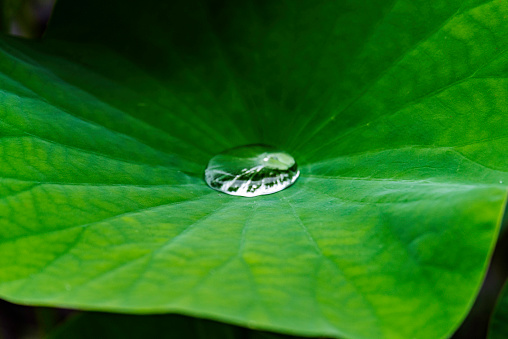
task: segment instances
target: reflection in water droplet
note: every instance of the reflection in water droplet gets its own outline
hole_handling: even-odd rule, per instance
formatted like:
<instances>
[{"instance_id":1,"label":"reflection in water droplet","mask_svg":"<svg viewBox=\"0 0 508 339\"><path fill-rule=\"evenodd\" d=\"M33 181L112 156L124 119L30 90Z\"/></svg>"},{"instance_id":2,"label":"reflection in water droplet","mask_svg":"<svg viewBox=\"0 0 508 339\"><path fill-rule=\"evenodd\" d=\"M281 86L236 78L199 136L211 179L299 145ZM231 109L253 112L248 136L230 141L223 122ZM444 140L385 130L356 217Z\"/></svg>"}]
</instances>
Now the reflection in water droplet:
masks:
<instances>
[{"instance_id":1,"label":"reflection in water droplet","mask_svg":"<svg viewBox=\"0 0 508 339\"><path fill-rule=\"evenodd\" d=\"M293 157L286 153L269 146L261 145L249 145L231 149L217 155L210 160L205 171L205 179L208 185L214 189L228 194L249 197L274 193L282 190L293 184L299 176L297 165Z\"/></svg>"}]
</instances>

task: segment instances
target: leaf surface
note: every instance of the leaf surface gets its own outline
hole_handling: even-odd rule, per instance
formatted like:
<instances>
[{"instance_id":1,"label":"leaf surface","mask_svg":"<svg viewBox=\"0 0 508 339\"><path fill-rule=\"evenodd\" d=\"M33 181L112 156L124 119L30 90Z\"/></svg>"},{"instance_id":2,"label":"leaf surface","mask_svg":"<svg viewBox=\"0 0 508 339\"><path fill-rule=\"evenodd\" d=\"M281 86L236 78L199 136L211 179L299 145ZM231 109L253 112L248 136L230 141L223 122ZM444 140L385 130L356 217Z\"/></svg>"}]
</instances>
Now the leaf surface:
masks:
<instances>
[{"instance_id":1,"label":"leaf surface","mask_svg":"<svg viewBox=\"0 0 508 339\"><path fill-rule=\"evenodd\" d=\"M210 1L162 2L150 0L128 6L118 1L89 1L77 7L70 1L60 1L45 41L31 42L5 37L0 40L0 158L0 295L8 300L26 303L134 313L178 312L252 327L298 334L353 338L435 338L448 336L464 318L480 286L496 237L505 203L508 163L506 159L508 90L508 3L501 1L294 1ZM207 188L202 174L210 157L228 148L255 143L270 144L291 153L300 166L301 176L293 186L277 194L247 199L225 195Z\"/></svg>"}]
</instances>

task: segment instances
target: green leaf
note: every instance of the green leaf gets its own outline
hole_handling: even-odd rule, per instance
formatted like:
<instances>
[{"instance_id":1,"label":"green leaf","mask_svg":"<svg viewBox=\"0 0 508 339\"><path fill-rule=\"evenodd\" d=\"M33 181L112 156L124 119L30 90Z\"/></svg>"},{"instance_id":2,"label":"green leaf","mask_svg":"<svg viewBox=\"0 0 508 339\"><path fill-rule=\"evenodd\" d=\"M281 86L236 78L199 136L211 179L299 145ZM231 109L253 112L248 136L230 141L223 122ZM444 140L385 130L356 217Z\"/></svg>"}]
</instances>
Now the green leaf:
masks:
<instances>
[{"instance_id":1,"label":"green leaf","mask_svg":"<svg viewBox=\"0 0 508 339\"><path fill-rule=\"evenodd\" d=\"M502 339L508 337L508 295L506 285L505 285L498 298L496 307L490 321L488 339Z\"/></svg>"},{"instance_id":2,"label":"green leaf","mask_svg":"<svg viewBox=\"0 0 508 339\"><path fill-rule=\"evenodd\" d=\"M45 42L37 43L3 37L0 45L0 297L22 303L135 313L181 313L291 334L354 338L437 338L449 336L467 314L484 275L505 206L508 163L506 156L508 97L508 3L501 1L297 1L226 1L144 2L88 1L80 6L61 0ZM228 148L255 143L269 144L290 153L300 165L301 176L293 186L276 194L251 198L232 197L213 191L205 185L202 174L210 157Z\"/></svg>"},{"instance_id":3,"label":"green leaf","mask_svg":"<svg viewBox=\"0 0 508 339\"><path fill-rule=\"evenodd\" d=\"M265 332L255 331L210 321L175 315L140 316L112 314L90 313L76 314L49 335L47 339L65 339L69 338L80 339L115 338L131 339L146 338L159 338L182 339L192 338L199 339L297 339L297 337L292 337Z\"/></svg>"}]
</instances>

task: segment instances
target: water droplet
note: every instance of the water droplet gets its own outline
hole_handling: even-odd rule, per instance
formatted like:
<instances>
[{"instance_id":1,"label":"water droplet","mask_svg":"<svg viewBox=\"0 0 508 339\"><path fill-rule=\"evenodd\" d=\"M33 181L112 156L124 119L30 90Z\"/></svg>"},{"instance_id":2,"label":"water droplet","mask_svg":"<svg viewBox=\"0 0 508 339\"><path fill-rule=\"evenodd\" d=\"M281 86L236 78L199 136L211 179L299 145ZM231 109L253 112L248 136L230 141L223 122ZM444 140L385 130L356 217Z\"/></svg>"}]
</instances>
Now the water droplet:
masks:
<instances>
[{"instance_id":1,"label":"water droplet","mask_svg":"<svg viewBox=\"0 0 508 339\"><path fill-rule=\"evenodd\" d=\"M262 145L248 145L234 148L221 153L215 156L209 161L208 166L205 171L205 179L208 185L214 189L228 194L249 197L274 193L282 190L288 187L294 183L300 174L295 161L293 157L287 153L279 150L273 147Z\"/></svg>"}]
</instances>

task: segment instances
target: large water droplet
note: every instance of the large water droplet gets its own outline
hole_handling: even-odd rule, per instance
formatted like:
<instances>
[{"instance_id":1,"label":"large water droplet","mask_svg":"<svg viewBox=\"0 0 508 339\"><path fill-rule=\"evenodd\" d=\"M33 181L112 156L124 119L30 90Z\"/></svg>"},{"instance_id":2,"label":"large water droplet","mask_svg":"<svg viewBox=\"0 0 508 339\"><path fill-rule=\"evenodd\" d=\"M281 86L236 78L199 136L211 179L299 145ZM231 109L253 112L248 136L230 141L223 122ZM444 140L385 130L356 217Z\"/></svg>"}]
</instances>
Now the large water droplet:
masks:
<instances>
[{"instance_id":1,"label":"large water droplet","mask_svg":"<svg viewBox=\"0 0 508 339\"><path fill-rule=\"evenodd\" d=\"M293 184L299 176L299 171L296 163L293 157L289 154L272 147L263 145L249 145L231 149L217 155L210 160L205 171L205 179L208 185L214 189L228 194L249 197L274 193L282 190Z\"/></svg>"}]
</instances>

